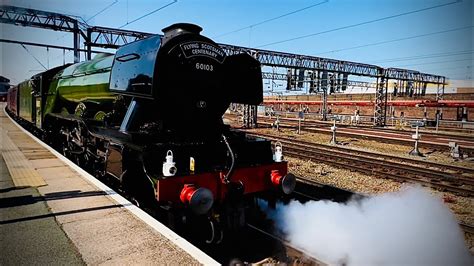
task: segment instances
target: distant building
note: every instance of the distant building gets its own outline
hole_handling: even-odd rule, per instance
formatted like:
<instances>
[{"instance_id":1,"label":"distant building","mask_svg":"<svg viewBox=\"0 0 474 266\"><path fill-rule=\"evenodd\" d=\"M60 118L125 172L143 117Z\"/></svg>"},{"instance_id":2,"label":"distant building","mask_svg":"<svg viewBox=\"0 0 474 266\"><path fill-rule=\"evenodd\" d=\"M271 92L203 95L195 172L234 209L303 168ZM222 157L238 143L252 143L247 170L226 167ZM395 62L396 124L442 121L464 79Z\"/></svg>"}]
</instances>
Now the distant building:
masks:
<instances>
[{"instance_id":1,"label":"distant building","mask_svg":"<svg viewBox=\"0 0 474 266\"><path fill-rule=\"evenodd\" d=\"M468 93L473 94L474 92L474 87L458 87L456 93Z\"/></svg>"},{"instance_id":2,"label":"distant building","mask_svg":"<svg viewBox=\"0 0 474 266\"><path fill-rule=\"evenodd\" d=\"M463 94L470 93L474 93L474 81L472 80L450 80L449 85L450 87L455 88L454 94L455 93L459 93Z\"/></svg>"}]
</instances>

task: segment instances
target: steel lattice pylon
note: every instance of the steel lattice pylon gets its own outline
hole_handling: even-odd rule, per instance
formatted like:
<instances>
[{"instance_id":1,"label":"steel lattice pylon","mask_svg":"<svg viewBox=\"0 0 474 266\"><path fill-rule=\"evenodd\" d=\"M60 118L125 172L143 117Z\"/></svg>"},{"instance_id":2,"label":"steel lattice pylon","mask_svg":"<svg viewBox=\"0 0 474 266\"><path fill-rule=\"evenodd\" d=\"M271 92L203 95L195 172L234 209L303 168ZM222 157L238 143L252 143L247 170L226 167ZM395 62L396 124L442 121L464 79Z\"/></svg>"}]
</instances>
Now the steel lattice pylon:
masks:
<instances>
[{"instance_id":1,"label":"steel lattice pylon","mask_svg":"<svg viewBox=\"0 0 474 266\"><path fill-rule=\"evenodd\" d=\"M79 28L79 23L82 26L86 24L80 22L76 19L71 17L56 13L18 7L5 5L0 5L0 23L5 23L25 26L42 28L55 30L58 31L63 31L76 32Z\"/></svg>"},{"instance_id":2,"label":"steel lattice pylon","mask_svg":"<svg viewBox=\"0 0 474 266\"><path fill-rule=\"evenodd\" d=\"M386 122L387 102L387 83L385 77L380 77L382 78L377 78L376 98L374 112L374 125L377 126L385 126Z\"/></svg>"},{"instance_id":3,"label":"steel lattice pylon","mask_svg":"<svg viewBox=\"0 0 474 266\"><path fill-rule=\"evenodd\" d=\"M256 128L257 126L257 106L255 105L243 105L243 126L246 128Z\"/></svg>"},{"instance_id":4,"label":"steel lattice pylon","mask_svg":"<svg viewBox=\"0 0 474 266\"><path fill-rule=\"evenodd\" d=\"M133 42L154 35L150 33L148 33L116 29L112 28L100 27L88 27L87 30L87 36L85 40L85 44L87 48L87 52L88 58L91 58L91 51L92 47L111 48L116 49L121 46L125 44Z\"/></svg>"},{"instance_id":5,"label":"steel lattice pylon","mask_svg":"<svg viewBox=\"0 0 474 266\"><path fill-rule=\"evenodd\" d=\"M38 10L5 5L0 5L0 23L19 25L29 27L34 27L59 31L70 32L74 34L74 52L75 62L79 62L80 40L82 36L87 53L87 58L91 59L92 47L110 48L115 49L125 44L144 38L148 37L155 34L141 32L118 29L102 27L91 27L86 23L75 18L56 13Z\"/></svg>"}]
</instances>

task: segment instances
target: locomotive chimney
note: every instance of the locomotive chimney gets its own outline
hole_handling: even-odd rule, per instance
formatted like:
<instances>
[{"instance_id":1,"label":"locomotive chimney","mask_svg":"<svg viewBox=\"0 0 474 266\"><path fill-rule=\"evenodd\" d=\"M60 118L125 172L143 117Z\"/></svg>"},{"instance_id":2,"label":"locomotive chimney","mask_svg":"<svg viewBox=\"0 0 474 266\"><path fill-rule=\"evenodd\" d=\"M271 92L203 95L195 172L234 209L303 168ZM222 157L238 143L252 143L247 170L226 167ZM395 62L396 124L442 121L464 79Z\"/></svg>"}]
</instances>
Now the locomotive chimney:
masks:
<instances>
[{"instance_id":1,"label":"locomotive chimney","mask_svg":"<svg viewBox=\"0 0 474 266\"><path fill-rule=\"evenodd\" d=\"M162 45L163 45L171 39L179 35L188 33L199 34L202 30L203 29L199 26L194 24L186 23L178 23L171 25L162 29L164 35L162 39Z\"/></svg>"}]
</instances>

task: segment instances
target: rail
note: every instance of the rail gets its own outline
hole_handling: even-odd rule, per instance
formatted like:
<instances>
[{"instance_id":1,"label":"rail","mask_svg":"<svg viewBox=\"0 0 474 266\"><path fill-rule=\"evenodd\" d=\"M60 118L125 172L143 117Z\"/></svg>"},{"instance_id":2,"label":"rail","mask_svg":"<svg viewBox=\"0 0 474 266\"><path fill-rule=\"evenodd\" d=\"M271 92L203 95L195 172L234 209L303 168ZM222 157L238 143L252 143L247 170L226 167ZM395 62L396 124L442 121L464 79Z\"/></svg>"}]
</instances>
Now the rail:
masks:
<instances>
[{"instance_id":1,"label":"rail","mask_svg":"<svg viewBox=\"0 0 474 266\"><path fill-rule=\"evenodd\" d=\"M373 153L350 149L342 150L333 149L333 146L318 144L268 135L252 133L251 135L268 139L274 141L278 141L286 145L285 154L298 158L308 160L314 160L346 169L353 170L366 174L398 181L417 183L443 191L447 191L466 196L474 196L474 178L463 176L466 172L472 175L472 169L465 168L461 168L453 166L427 163L423 165L416 165L422 162L418 160L410 162L413 164L405 164L409 159L385 156L378 153ZM445 169L427 169L428 165L431 167L443 167L447 169L455 169L459 173L445 173ZM393 161L395 158L399 159L403 159L405 163ZM386 159L391 157L392 161Z\"/></svg>"}]
</instances>

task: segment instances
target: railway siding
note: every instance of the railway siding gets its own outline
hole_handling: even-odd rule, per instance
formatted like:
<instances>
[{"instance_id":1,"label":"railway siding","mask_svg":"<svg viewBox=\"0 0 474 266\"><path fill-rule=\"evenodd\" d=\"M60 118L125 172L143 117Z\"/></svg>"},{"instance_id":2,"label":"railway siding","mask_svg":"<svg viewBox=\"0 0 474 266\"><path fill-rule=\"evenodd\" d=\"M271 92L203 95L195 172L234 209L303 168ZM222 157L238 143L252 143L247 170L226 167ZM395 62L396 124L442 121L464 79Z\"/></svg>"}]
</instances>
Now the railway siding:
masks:
<instances>
[{"instance_id":1,"label":"railway siding","mask_svg":"<svg viewBox=\"0 0 474 266\"><path fill-rule=\"evenodd\" d=\"M411 137L412 131L406 131L381 128L376 128L364 126L355 128L344 124L337 124L338 127L337 136L383 141L383 142L404 145L413 146L414 141ZM474 156L474 138L470 136L457 134L451 134L427 132L422 132L422 138L419 143L423 147L436 149L440 149L445 151L449 151L449 142L454 142L458 143L463 151L470 156ZM329 128L331 123L322 121L310 120L305 120L301 122L301 128L305 131L315 133L328 134L332 134ZM298 120L290 118L280 118L280 127L295 128L298 126ZM270 126L274 123L275 119L271 119L267 117L258 117L258 121L259 125Z\"/></svg>"},{"instance_id":2,"label":"railway siding","mask_svg":"<svg viewBox=\"0 0 474 266\"><path fill-rule=\"evenodd\" d=\"M328 145L316 144L299 140L293 140L286 138L260 134L254 134L254 136L264 137L273 141L279 141L286 146L286 153L296 158L318 161L344 168L384 178L389 178L405 182L410 182L419 183L423 185L468 196L474 196L474 181L471 169L450 167L439 164L435 164L436 167L446 167L462 174L452 174L446 173L444 169L426 169L432 164L421 161L414 161L408 164L401 162L396 162L397 157L366 152L361 154L357 151L342 148L336 149ZM462 176L466 171L471 177ZM401 158L404 162L408 159Z\"/></svg>"}]
</instances>

